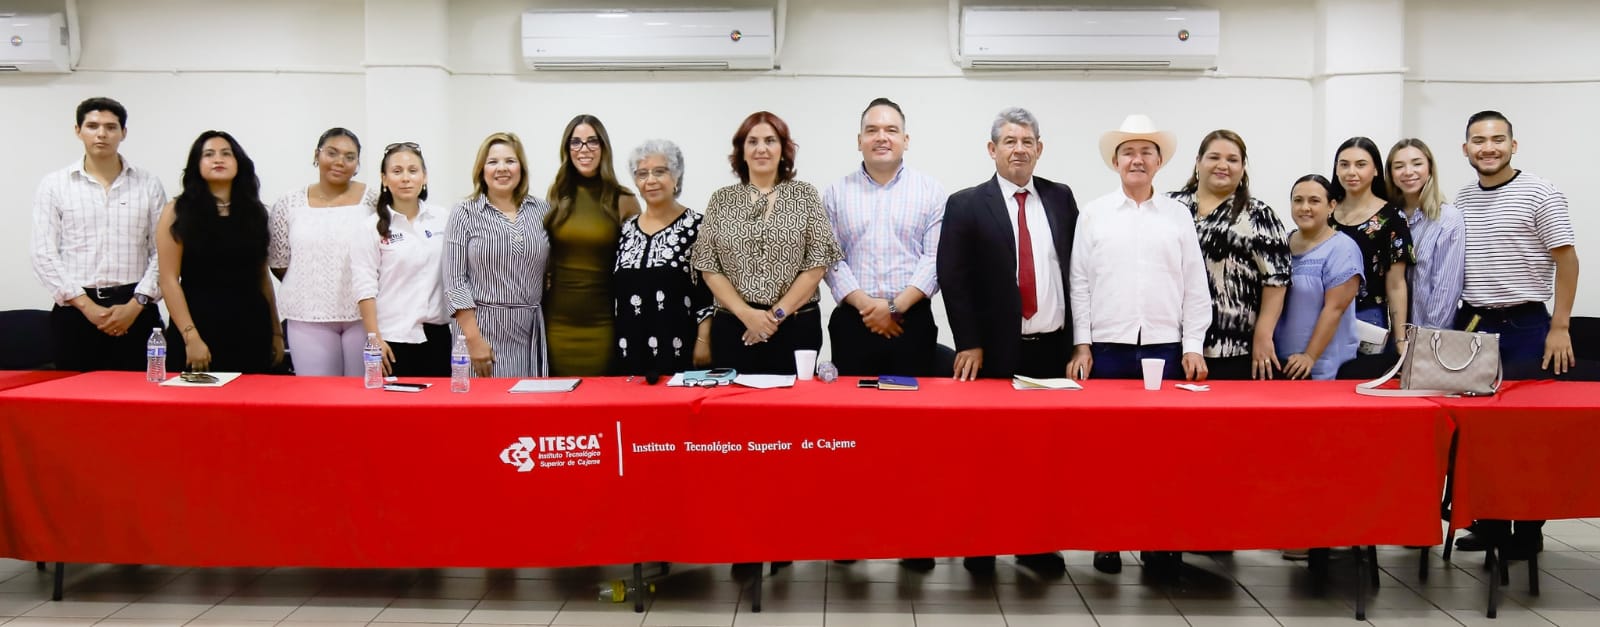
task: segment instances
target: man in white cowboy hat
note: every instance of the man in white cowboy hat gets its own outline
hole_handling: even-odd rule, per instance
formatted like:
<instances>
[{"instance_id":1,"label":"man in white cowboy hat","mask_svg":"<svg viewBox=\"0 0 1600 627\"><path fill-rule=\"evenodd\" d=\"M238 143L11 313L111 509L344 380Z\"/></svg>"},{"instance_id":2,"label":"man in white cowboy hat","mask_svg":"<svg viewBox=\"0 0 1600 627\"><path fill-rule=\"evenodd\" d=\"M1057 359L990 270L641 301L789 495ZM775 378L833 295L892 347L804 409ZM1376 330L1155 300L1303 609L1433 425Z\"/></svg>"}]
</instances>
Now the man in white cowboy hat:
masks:
<instances>
[{"instance_id":1,"label":"man in white cowboy hat","mask_svg":"<svg viewBox=\"0 0 1600 627\"><path fill-rule=\"evenodd\" d=\"M1152 179L1167 159L1176 154L1176 137L1157 128L1147 115L1128 115L1119 129L1105 133L1099 141L1100 153L1121 179L1120 188L1087 204L1081 213L1074 240L1069 279L1075 346L1068 367L1069 377L1142 378L1141 359L1165 359L1164 379L1205 380L1207 373L1202 351L1212 312L1207 274L1192 219L1186 206L1155 191ZM1117 561L1115 553L1096 554L1096 565Z\"/></svg>"}]
</instances>

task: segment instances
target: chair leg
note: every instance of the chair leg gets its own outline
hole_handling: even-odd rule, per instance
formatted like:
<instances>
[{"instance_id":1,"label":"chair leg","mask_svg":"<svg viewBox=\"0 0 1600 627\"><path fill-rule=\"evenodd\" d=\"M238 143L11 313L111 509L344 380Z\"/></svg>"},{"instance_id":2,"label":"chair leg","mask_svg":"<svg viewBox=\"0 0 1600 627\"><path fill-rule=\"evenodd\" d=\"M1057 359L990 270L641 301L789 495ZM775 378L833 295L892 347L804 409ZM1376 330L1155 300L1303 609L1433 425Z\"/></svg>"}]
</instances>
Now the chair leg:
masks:
<instances>
[{"instance_id":1,"label":"chair leg","mask_svg":"<svg viewBox=\"0 0 1600 627\"><path fill-rule=\"evenodd\" d=\"M1448 563L1451 561L1454 543L1455 529L1450 529L1446 531L1442 556L1442 560Z\"/></svg>"},{"instance_id":2,"label":"chair leg","mask_svg":"<svg viewBox=\"0 0 1600 627\"><path fill-rule=\"evenodd\" d=\"M1355 619L1359 621L1366 621L1366 599L1369 592L1368 584L1369 580L1366 570L1368 566L1366 558L1366 548L1357 546L1353 552L1355 557L1356 575L1358 582L1355 610ZM1376 566L1374 562L1371 566L1374 570Z\"/></svg>"},{"instance_id":3,"label":"chair leg","mask_svg":"<svg viewBox=\"0 0 1600 627\"><path fill-rule=\"evenodd\" d=\"M763 574L763 568L757 568L755 576L752 583L753 587L752 594L752 612L759 614L762 610Z\"/></svg>"},{"instance_id":4,"label":"chair leg","mask_svg":"<svg viewBox=\"0 0 1600 627\"><path fill-rule=\"evenodd\" d=\"M1368 560L1370 564L1369 572L1372 590L1376 591L1380 586L1380 578L1381 574L1378 565L1376 545L1369 545L1366 549Z\"/></svg>"},{"instance_id":5,"label":"chair leg","mask_svg":"<svg viewBox=\"0 0 1600 627\"><path fill-rule=\"evenodd\" d=\"M43 572L47 570L47 566L45 562L39 561L41 562L36 562L36 568L38 572Z\"/></svg>"},{"instance_id":6,"label":"chair leg","mask_svg":"<svg viewBox=\"0 0 1600 627\"><path fill-rule=\"evenodd\" d=\"M1539 579L1538 554L1536 550L1528 560L1529 577L1528 581L1530 596L1540 596Z\"/></svg>"},{"instance_id":7,"label":"chair leg","mask_svg":"<svg viewBox=\"0 0 1600 627\"><path fill-rule=\"evenodd\" d=\"M634 602L634 610L637 614L645 612L644 603L644 599L646 592L643 577L643 563L633 563L633 575L632 582L635 595Z\"/></svg>"},{"instance_id":8,"label":"chair leg","mask_svg":"<svg viewBox=\"0 0 1600 627\"><path fill-rule=\"evenodd\" d=\"M64 593L64 563L58 561L55 566L54 578L52 596L52 601L62 601Z\"/></svg>"},{"instance_id":9,"label":"chair leg","mask_svg":"<svg viewBox=\"0 0 1600 627\"><path fill-rule=\"evenodd\" d=\"M1313 593L1318 596L1324 595L1328 574L1330 557L1328 548L1314 548L1309 550L1308 561L1308 569L1312 577Z\"/></svg>"},{"instance_id":10,"label":"chair leg","mask_svg":"<svg viewBox=\"0 0 1600 627\"><path fill-rule=\"evenodd\" d=\"M1498 576L1500 585L1505 586L1510 586L1509 567L1511 560L1507 559L1502 552L1498 560Z\"/></svg>"},{"instance_id":11,"label":"chair leg","mask_svg":"<svg viewBox=\"0 0 1600 627\"><path fill-rule=\"evenodd\" d=\"M1500 580L1496 563L1497 553L1497 547L1492 544L1486 550L1486 564L1490 573L1489 582L1489 596L1486 614L1488 618L1493 619L1497 617L1497 608L1500 590Z\"/></svg>"},{"instance_id":12,"label":"chair leg","mask_svg":"<svg viewBox=\"0 0 1600 627\"><path fill-rule=\"evenodd\" d=\"M1419 582L1424 583L1428 581L1430 562L1430 549L1424 546L1420 551L1418 576Z\"/></svg>"}]
</instances>

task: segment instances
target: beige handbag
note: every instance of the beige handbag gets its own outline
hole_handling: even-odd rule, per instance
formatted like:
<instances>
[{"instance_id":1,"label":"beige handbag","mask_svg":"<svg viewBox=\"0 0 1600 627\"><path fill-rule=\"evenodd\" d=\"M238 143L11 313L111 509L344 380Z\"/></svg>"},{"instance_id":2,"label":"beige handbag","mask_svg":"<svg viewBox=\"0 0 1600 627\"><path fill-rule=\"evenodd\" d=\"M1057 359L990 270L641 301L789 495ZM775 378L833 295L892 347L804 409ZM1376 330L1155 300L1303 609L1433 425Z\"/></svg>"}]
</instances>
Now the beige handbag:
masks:
<instances>
[{"instance_id":1,"label":"beige handbag","mask_svg":"<svg viewBox=\"0 0 1600 627\"><path fill-rule=\"evenodd\" d=\"M1503 379L1497 334L1425 328L1407 324L1406 329L1407 352L1390 371L1381 378L1357 385L1357 392L1364 395L1417 397L1430 396L1486 396L1495 394ZM1396 375L1400 375L1400 389L1379 389Z\"/></svg>"}]
</instances>

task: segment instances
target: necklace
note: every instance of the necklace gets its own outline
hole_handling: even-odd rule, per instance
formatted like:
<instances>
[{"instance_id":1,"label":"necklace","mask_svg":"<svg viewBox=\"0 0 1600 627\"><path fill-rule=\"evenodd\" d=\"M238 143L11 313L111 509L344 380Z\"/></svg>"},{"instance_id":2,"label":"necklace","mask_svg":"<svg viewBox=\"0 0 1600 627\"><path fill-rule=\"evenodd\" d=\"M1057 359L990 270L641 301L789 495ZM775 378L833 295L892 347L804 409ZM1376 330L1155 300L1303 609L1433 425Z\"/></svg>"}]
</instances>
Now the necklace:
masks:
<instances>
[{"instance_id":1,"label":"necklace","mask_svg":"<svg viewBox=\"0 0 1600 627\"><path fill-rule=\"evenodd\" d=\"M764 192L758 187L751 183L750 188L757 194L753 204L753 209L757 211L763 211L769 206L772 196L776 193L776 185L769 191Z\"/></svg>"}]
</instances>

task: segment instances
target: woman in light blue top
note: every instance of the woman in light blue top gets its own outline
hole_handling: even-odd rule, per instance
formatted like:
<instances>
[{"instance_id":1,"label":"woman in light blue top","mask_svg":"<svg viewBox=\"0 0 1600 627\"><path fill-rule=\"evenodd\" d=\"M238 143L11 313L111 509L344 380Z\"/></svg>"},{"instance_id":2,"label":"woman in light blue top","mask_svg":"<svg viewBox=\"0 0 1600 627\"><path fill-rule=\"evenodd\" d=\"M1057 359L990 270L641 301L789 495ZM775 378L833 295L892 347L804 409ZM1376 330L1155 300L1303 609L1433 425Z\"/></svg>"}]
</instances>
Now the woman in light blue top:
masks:
<instances>
[{"instance_id":1,"label":"woman in light blue top","mask_svg":"<svg viewBox=\"0 0 1600 627\"><path fill-rule=\"evenodd\" d=\"M1329 225L1329 217L1336 206L1336 187L1324 177L1312 173L1297 180L1292 190L1292 216L1297 228L1288 238L1291 252L1292 277L1283 312L1274 335L1274 342L1285 378L1333 380L1342 364L1356 357L1359 342L1355 334L1355 299L1362 284L1362 253L1356 242Z\"/></svg>"},{"instance_id":2,"label":"woman in light blue top","mask_svg":"<svg viewBox=\"0 0 1600 627\"><path fill-rule=\"evenodd\" d=\"M1465 227L1461 212L1445 201L1433 174L1435 159L1429 147L1418 138L1400 140L1388 152L1387 162L1389 197L1401 201L1414 244L1415 263L1407 269L1411 292L1411 323L1422 327L1451 329L1460 303L1464 279Z\"/></svg>"}]
</instances>

